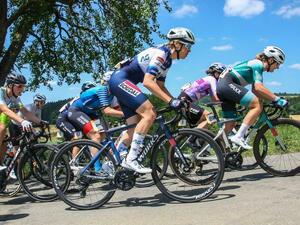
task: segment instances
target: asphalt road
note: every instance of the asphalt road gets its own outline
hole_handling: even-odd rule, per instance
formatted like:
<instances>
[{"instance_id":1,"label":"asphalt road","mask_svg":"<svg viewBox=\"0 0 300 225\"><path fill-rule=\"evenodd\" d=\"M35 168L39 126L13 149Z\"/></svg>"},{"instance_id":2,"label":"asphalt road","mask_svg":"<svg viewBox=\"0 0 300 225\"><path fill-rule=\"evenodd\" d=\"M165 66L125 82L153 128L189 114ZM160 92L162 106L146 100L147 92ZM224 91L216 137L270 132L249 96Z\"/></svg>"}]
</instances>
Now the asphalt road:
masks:
<instances>
[{"instance_id":1,"label":"asphalt road","mask_svg":"<svg viewBox=\"0 0 300 225\"><path fill-rule=\"evenodd\" d=\"M273 177L260 169L247 171L235 171L226 173L222 184L218 191L208 199L198 203L184 204L169 200L164 197L155 186L148 188L135 188L127 192L118 191L108 204L96 210L82 211L70 209L69 206L60 201L45 203L30 202L30 199L24 195L13 198L0 197L0 224L16 224L45 225L49 224L62 225L66 224L74 225L78 224L125 225L189 225L195 224L218 225L300 225L300 181L299 176L283 178L284 177Z\"/></svg>"}]
</instances>

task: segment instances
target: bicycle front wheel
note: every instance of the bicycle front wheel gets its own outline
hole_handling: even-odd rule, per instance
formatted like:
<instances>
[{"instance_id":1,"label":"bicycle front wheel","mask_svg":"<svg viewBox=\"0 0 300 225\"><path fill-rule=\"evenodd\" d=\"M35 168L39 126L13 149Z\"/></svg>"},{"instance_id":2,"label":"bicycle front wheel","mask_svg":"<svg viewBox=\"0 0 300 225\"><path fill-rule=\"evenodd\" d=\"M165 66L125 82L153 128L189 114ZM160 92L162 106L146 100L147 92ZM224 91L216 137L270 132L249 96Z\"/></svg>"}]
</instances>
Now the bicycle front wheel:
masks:
<instances>
[{"instance_id":1,"label":"bicycle front wheel","mask_svg":"<svg viewBox=\"0 0 300 225\"><path fill-rule=\"evenodd\" d=\"M158 145L164 144L167 148L160 148L154 148L152 161L151 163L153 172L152 175L155 183L161 192L171 199L181 202L196 202L207 198L215 192L221 183L224 175L224 160L221 148L213 139L206 134L196 129L180 129L176 135L175 140L161 139ZM161 171L156 169L156 165L159 165L167 153L169 161L168 165L162 166L163 170L174 175L161 177ZM184 157L186 164L182 161ZM164 152L164 149L167 149L168 152Z\"/></svg>"},{"instance_id":2,"label":"bicycle front wheel","mask_svg":"<svg viewBox=\"0 0 300 225\"><path fill-rule=\"evenodd\" d=\"M18 175L20 183L23 189L30 198L37 201L52 201L58 198L57 194L53 189L50 177L50 170L49 157L55 152L59 150L52 145L46 144L36 144L26 151L24 155L20 160L18 167Z\"/></svg>"},{"instance_id":3,"label":"bicycle front wheel","mask_svg":"<svg viewBox=\"0 0 300 225\"><path fill-rule=\"evenodd\" d=\"M68 144L61 149L59 151L54 158L51 169L52 173L52 179L55 191L64 202L73 208L85 210L98 208L110 200L115 192L114 178L116 167L113 156L105 148L101 153L98 159L101 163L102 167L101 173L95 171L95 166L89 163L93 159L91 152L92 149L100 150L102 146L95 142L88 140L78 140ZM103 165L106 165L106 169L103 171Z\"/></svg>"},{"instance_id":4,"label":"bicycle front wheel","mask_svg":"<svg viewBox=\"0 0 300 225\"><path fill-rule=\"evenodd\" d=\"M259 165L267 172L275 176L290 176L294 175L298 173L300 168L300 123L294 120L285 118L282 118L271 121L273 127L271 128L267 125L263 126L258 132L255 138L254 143L254 155ZM268 145L267 151L266 152L263 143L264 136L267 139Z\"/></svg>"}]
</instances>

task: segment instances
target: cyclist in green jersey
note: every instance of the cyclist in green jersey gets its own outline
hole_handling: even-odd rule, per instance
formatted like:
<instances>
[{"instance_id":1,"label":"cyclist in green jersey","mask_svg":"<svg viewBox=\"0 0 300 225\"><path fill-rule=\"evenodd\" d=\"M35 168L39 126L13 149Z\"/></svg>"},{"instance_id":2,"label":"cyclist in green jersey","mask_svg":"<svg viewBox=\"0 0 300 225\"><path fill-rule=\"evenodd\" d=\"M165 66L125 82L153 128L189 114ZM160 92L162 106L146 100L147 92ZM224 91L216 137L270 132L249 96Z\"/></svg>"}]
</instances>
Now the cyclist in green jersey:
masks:
<instances>
[{"instance_id":1,"label":"cyclist in green jersey","mask_svg":"<svg viewBox=\"0 0 300 225\"><path fill-rule=\"evenodd\" d=\"M13 120L21 125L22 129L29 132L32 128L32 124L28 121L29 120L39 125L42 121L33 114L26 109L20 99L20 95L21 96L26 84L26 78L22 75L11 73L6 78L5 86L0 88L0 170L5 169L5 167L1 165L7 147L3 146L3 141L5 137L7 128L11 120ZM19 110L25 117L29 119L27 120L24 119L18 115Z\"/></svg>"},{"instance_id":2,"label":"cyclist in green jersey","mask_svg":"<svg viewBox=\"0 0 300 225\"><path fill-rule=\"evenodd\" d=\"M244 136L249 127L253 124L260 114L262 110L262 104L260 100L261 99L272 101L276 104L281 107L287 106L288 102L287 100L277 96L264 86L263 81L263 77L262 75L264 71L269 72L273 72L279 68L280 64L283 64L285 59L285 54L281 49L275 46L267 46L262 53L258 54L255 59L240 63L231 68L227 69L220 77L217 86L217 94L222 102L222 109L225 118L236 118L236 103L250 108L249 111L246 115L241 126L236 134L231 137L231 141L236 144L241 146L245 149L251 149L252 147L247 144L244 139ZM236 123L232 122L226 124L226 131L228 132L232 130ZM252 91L248 90L244 86L252 84Z\"/></svg>"}]
</instances>

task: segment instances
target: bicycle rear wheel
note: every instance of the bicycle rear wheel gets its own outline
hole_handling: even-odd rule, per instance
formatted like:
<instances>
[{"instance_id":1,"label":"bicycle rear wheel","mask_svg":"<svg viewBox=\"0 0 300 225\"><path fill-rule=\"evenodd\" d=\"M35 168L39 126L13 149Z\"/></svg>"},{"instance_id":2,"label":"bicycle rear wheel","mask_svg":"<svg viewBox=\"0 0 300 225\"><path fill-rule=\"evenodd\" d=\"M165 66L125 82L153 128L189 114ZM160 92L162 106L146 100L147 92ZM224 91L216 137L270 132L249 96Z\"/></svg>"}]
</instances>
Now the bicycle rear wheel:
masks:
<instances>
[{"instance_id":1,"label":"bicycle rear wheel","mask_svg":"<svg viewBox=\"0 0 300 225\"><path fill-rule=\"evenodd\" d=\"M99 150L103 147L99 144L89 140L79 140L70 143L61 149L54 158L51 169L52 173L52 179L55 191L64 202L73 208L85 210L98 208L110 200L115 192L114 178L116 167L113 156L105 148L101 153L99 159L103 165L109 165L109 171L104 170L106 173L99 174L96 173L93 164L89 167L85 168L91 160L92 156L90 152L91 147ZM66 165L64 165L64 161L68 161Z\"/></svg>"},{"instance_id":2,"label":"bicycle rear wheel","mask_svg":"<svg viewBox=\"0 0 300 225\"><path fill-rule=\"evenodd\" d=\"M300 170L300 122L291 119L282 118L271 121L273 127L271 128L267 125L263 126L258 132L255 138L254 143L254 155L259 165L267 172L275 176L291 176L297 174ZM266 154L262 154L263 149L262 141L264 137L267 139L268 144L268 148Z\"/></svg>"},{"instance_id":3,"label":"bicycle rear wheel","mask_svg":"<svg viewBox=\"0 0 300 225\"><path fill-rule=\"evenodd\" d=\"M153 170L152 175L155 183L161 192L171 199L182 202L196 202L205 199L215 192L221 183L224 175L224 160L220 146L210 137L206 134L196 129L181 129L176 136L175 143L169 143L167 139L161 139L161 143L156 143L160 145L163 143L168 146L167 153L157 148L154 149L151 165ZM169 165L164 165L160 167L165 171L174 175L161 178L158 176L162 173L156 169L155 165L160 165L162 157L167 154L169 159ZM188 167L185 166L181 158L178 154L179 150L188 163ZM190 140L194 140L191 144Z\"/></svg>"},{"instance_id":4,"label":"bicycle rear wheel","mask_svg":"<svg viewBox=\"0 0 300 225\"><path fill-rule=\"evenodd\" d=\"M51 145L45 144L36 144L26 151L24 155L20 160L18 167L18 175L21 185L23 189L30 198L37 201L52 201L58 198L58 197L52 186L50 175L49 158L53 152L58 151L58 149Z\"/></svg>"}]
</instances>

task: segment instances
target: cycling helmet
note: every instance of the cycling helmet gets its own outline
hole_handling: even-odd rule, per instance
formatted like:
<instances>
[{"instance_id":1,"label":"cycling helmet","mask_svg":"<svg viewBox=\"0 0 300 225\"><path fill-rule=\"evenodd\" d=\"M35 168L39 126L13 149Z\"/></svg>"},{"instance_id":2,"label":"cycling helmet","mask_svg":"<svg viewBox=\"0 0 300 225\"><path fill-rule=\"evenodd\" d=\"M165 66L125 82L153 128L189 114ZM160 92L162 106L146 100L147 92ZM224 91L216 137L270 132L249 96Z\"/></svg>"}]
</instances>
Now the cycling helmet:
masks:
<instances>
[{"instance_id":1,"label":"cycling helmet","mask_svg":"<svg viewBox=\"0 0 300 225\"><path fill-rule=\"evenodd\" d=\"M111 76L114 72L115 71L109 71L105 73L101 76L100 81L101 85L107 85L108 81L109 81Z\"/></svg>"},{"instance_id":2,"label":"cycling helmet","mask_svg":"<svg viewBox=\"0 0 300 225\"><path fill-rule=\"evenodd\" d=\"M263 51L264 54L268 57L273 57L277 63L282 64L284 63L285 59L285 55L283 51L279 48L275 46L267 46Z\"/></svg>"},{"instance_id":3,"label":"cycling helmet","mask_svg":"<svg viewBox=\"0 0 300 225\"><path fill-rule=\"evenodd\" d=\"M217 72L222 73L226 68L226 66L222 63L214 62L216 63L213 63L211 64L206 72L208 74L212 74L210 73Z\"/></svg>"},{"instance_id":4,"label":"cycling helmet","mask_svg":"<svg viewBox=\"0 0 300 225\"><path fill-rule=\"evenodd\" d=\"M167 35L167 37L170 41L175 40L177 40L185 44L195 44L195 37L193 33L189 29L181 27L171 28Z\"/></svg>"},{"instance_id":5,"label":"cycling helmet","mask_svg":"<svg viewBox=\"0 0 300 225\"><path fill-rule=\"evenodd\" d=\"M94 87L96 87L96 83L89 81L85 82L84 82L81 88L81 90L82 92Z\"/></svg>"},{"instance_id":6,"label":"cycling helmet","mask_svg":"<svg viewBox=\"0 0 300 225\"><path fill-rule=\"evenodd\" d=\"M46 98L45 95L40 94L36 94L33 98L34 102L36 101L41 102L46 102Z\"/></svg>"},{"instance_id":7,"label":"cycling helmet","mask_svg":"<svg viewBox=\"0 0 300 225\"><path fill-rule=\"evenodd\" d=\"M22 75L21 74L9 73L7 77L6 78L6 85L13 84L23 84L25 85L27 83L26 78Z\"/></svg>"}]
</instances>

